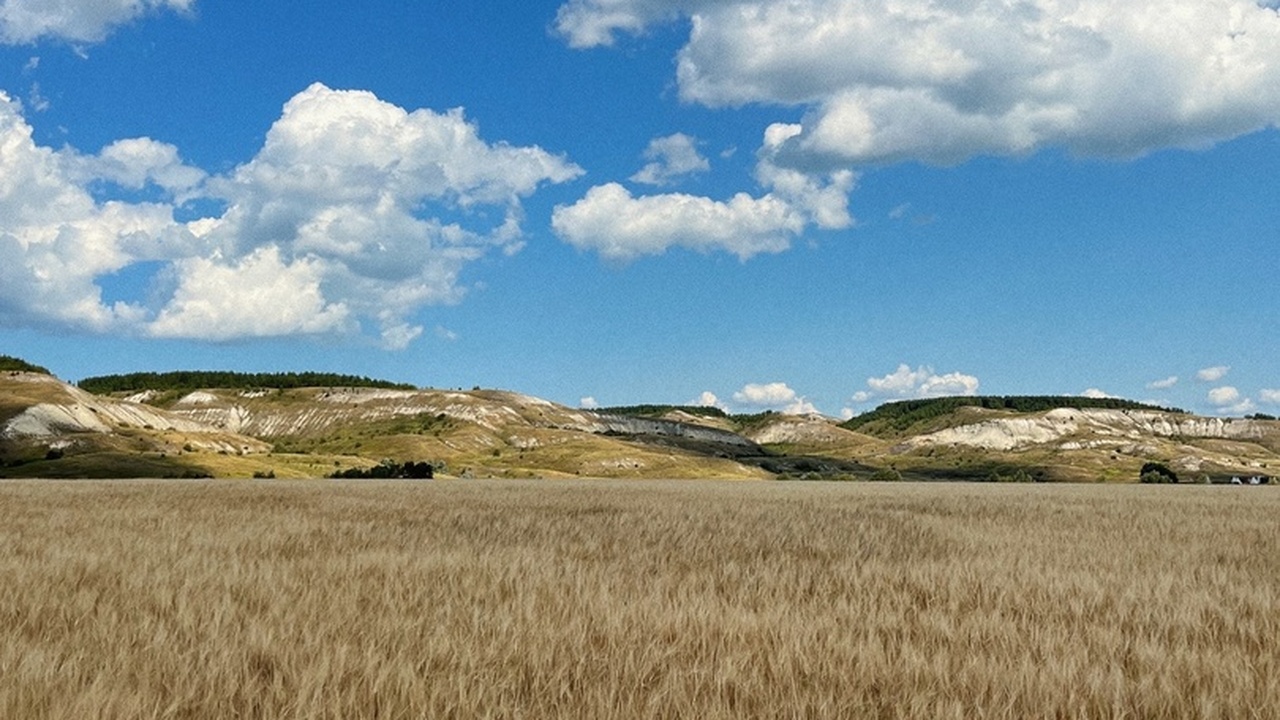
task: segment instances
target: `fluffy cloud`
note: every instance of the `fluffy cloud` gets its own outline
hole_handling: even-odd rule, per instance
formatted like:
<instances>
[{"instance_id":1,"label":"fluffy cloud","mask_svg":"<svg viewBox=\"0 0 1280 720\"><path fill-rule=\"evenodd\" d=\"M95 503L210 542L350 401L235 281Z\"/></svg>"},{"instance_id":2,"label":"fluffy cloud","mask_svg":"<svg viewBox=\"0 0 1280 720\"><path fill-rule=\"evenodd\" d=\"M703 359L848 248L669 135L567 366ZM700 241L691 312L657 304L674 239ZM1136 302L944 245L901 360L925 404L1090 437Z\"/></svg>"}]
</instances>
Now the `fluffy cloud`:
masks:
<instances>
[{"instance_id":1,"label":"fluffy cloud","mask_svg":"<svg viewBox=\"0 0 1280 720\"><path fill-rule=\"evenodd\" d=\"M151 183L172 194L180 195L198 186L207 176L202 170L186 165L181 159L175 146L146 138L133 138L114 142L101 150L97 156L75 157L70 163L70 171L82 183L100 180L114 183L124 188L138 190Z\"/></svg>"},{"instance_id":2,"label":"fluffy cloud","mask_svg":"<svg viewBox=\"0 0 1280 720\"><path fill-rule=\"evenodd\" d=\"M1100 0L957 3L911 0L890 3L841 0L794 0L782 4L757 0L571 0L560 7L556 27L573 47L610 45L620 33L640 33L650 26L687 16L692 32L677 57L677 80L682 99L715 107L754 104L806 107L803 131L790 139L779 157L795 168L814 168L915 159L947 165L980 154L1016 154L1059 145L1087 155L1130 156L1165 147L1201 146L1275 124L1280 117L1280 67L1272 61L1280 46L1280 21L1273 3L1251 0Z\"/></svg>"},{"instance_id":3,"label":"fluffy cloud","mask_svg":"<svg viewBox=\"0 0 1280 720\"><path fill-rule=\"evenodd\" d=\"M709 391L703 391L698 397L687 404L700 407L715 407L723 409L724 407L718 397L713 393Z\"/></svg>"},{"instance_id":4,"label":"fluffy cloud","mask_svg":"<svg viewBox=\"0 0 1280 720\"><path fill-rule=\"evenodd\" d=\"M1280 389L1264 389L1260 391L1259 396L1262 402L1273 405L1280 405Z\"/></svg>"},{"instance_id":5,"label":"fluffy cloud","mask_svg":"<svg viewBox=\"0 0 1280 720\"><path fill-rule=\"evenodd\" d=\"M201 258L185 259L176 264L181 279L172 299L150 326L150 333L160 337L192 335L191 329L199 326L201 339L222 340L243 337L315 334L338 331L348 322L349 312L345 305L326 302L319 286L324 273L323 263L313 258L298 259L288 264L282 261L278 247L260 248L232 264Z\"/></svg>"},{"instance_id":6,"label":"fluffy cloud","mask_svg":"<svg viewBox=\"0 0 1280 720\"><path fill-rule=\"evenodd\" d=\"M796 392L784 383L780 382L763 384L747 384L739 391L734 393L733 397L736 402L749 405L764 407L785 405L795 401L797 397Z\"/></svg>"},{"instance_id":7,"label":"fluffy cloud","mask_svg":"<svg viewBox=\"0 0 1280 720\"><path fill-rule=\"evenodd\" d=\"M561 238L580 249L593 250L608 260L626 262L645 255L660 255L673 246L704 252L723 250L745 260L757 254L783 252L810 223L829 230L852 225L846 202L856 177L849 171L837 171L820 177L778 167L765 159L757 166L757 177L770 191L757 198L742 192L725 201L681 193L636 196L616 182L592 187L583 198L571 205L559 205L553 210L552 227Z\"/></svg>"},{"instance_id":8,"label":"fluffy cloud","mask_svg":"<svg viewBox=\"0 0 1280 720\"><path fill-rule=\"evenodd\" d=\"M486 143L461 112L405 111L366 92L338 91L316 84L289 100L257 156L228 174L212 178L182 162L175 147L146 138L118 141L93 156L36 146L15 102L0 97L0 288L0 322L51 321L70 327L211 340L280 335L352 332L372 326L384 347L403 347L424 332L410 318L422 306L457 301L464 293L457 280L462 267L493 249L513 251L520 247L521 200L543 184L577 177L580 168L539 148ZM151 307L102 303L99 278L143 262L160 262L168 291ZM174 221L172 203L98 202L87 189L105 184L127 189L150 187L172 199L207 198L224 202L225 213L183 224Z\"/></svg>"},{"instance_id":9,"label":"fluffy cloud","mask_svg":"<svg viewBox=\"0 0 1280 720\"><path fill-rule=\"evenodd\" d=\"M1164 379L1151 382L1146 385L1146 389L1168 389L1174 387L1179 382L1179 378L1176 376L1171 376Z\"/></svg>"},{"instance_id":10,"label":"fluffy cloud","mask_svg":"<svg viewBox=\"0 0 1280 720\"><path fill-rule=\"evenodd\" d=\"M921 366L913 370L908 364L900 364L895 372L879 378L867 378L868 390L856 392L852 399L857 403L863 403L882 398L897 399L976 395L980 384L978 378L958 372L939 375L930 366Z\"/></svg>"},{"instance_id":11,"label":"fluffy cloud","mask_svg":"<svg viewBox=\"0 0 1280 720\"><path fill-rule=\"evenodd\" d=\"M818 414L816 407L798 394L786 384L781 382L774 382L765 384L748 384L733 394L733 399L737 403L755 408L772 409L788 414L802 415L807 414Z\"/></svg>"},{"instance_id":12,"label":"fluffy cloud","mask_svg":"<svg viewBox=\"0 0 1280 720\"><path fill-rule=\"evenodd\" d=\"M128 22L145 13L162 9L189 11L196 0L4 0L0 5L0 41L10 44L28 43L48 36L75 42L95 42L104 39L112 28Z\"/></svg>"},{"instance_id":13,"label":"fluffy cloud","mask_svg":"<svg viewBox=\"0 0 1280 720\"><path fill-rule=\"evenodd\" d=\"M403 345L407 333L417 335L421 328L404 325L406 317L423 305L457 301L463 295L457 279L461 269L491 248L519 249L520 200L546 182L562 182L582 173L577 166L538 148L486 143L458 109L440 114L429 110L406 111L363 91L338 91L316 84L289 100L257 157L228 175L207 182L208 193L228 203L226 213L202 229L204 241L228 257L243 257L262 247L278 247L282 262L314 261L320 290L328 302L340 304L357 316L374 320L387 346ZM189 332L199 336L204 320L193 316Z\"/></svg>"},{"instance_id":14,"label":"fluffy cloud","mask_svg":"<svg viewBox=\"0 0 1280 720\"><path fill-rule=\"evenodd\" d=\"M716 249L727 251L745 260L756 254L781 252L790 246L791 238L800 233L805 224L804 217L785 201L771 195L755 198L741 192L725 203L700 196L678 193L636 197L620 184L610 183L591 188L583 198L570 206L557 206L553 212L552 227L559 236L577 248L594 250L606 259L625 262L644 255L658 255L674 245L704 252Z\"/></svg>"},{"instance_id":15,"label":"fluffy cloud","mask_svg":"<svg viewBox=\"0 0 1280 720\"><path fill-rule=\"evenodd\" d=\"M599 408L599 403L593 396L585 396L579 399L579 407L585 409L594 410Z\"/></svg>"},{"instance_id":16,"label":"fluffy cloud","mask_svg":"<svg viewBox=\"0 0 1280 720\"><path fill-rule=\"evenodd\" d=\"M1118 397L1097 388L1088 388L1080 395L1083 397L1093 399L1105 399Z\"/></svg>"},{"instance_id":17,"label":"fluffy cloud","mask_svg":"<svg viewBox=\"0 0 1280 720\"><path fill-rule=\"evenodd\" d=\"M0 217L0 321L8 324L51 323L70 328L106 331L138 319L141 309L127 304L104 305L95 278L118 271L132 262L137 251L167 239L170 246L181 247L183 238L173 222L171 207L146 203L97 202L87 190L80 175L83 167L94 161L69 150L55 151L34 143L31 128L22 117L17 103L0 91Z\"/></svg>"},{"instance_id":18,"label":"fluffy cloud","mask_svg":"<svg viewBox=\"0 0 1280 720\"><path fill-rule=\"evenodd\" d=\"M688 7L693 7L696 3L677 0L571 0L558 10L556 27L566 38L571 46L581 48L614 44L616 31L640 32L648 25L658 20L674 19Z\"/></svg>"},{"instance_id":19,"label":"fluffy cloud","mask_svg":"<svg viewBox=\"0 0 1280 720\"><path fill-rule=\"evenodd\" d=\"M1222 386L1210 390L1208 394L1208 401L1216 408L1219 413L1228 414L1243 414L1250 413L1255 409L1255 405L1251 399L1242 396L1237 388L1230 386Z\"/></svg>"},{"instance_id":20,"label":"fluffy cloud","mask_svg":"<svg viewBox=\"0 0 1280 720\"><path fill-rule=\"evenodd\" d=\"M698 152L696 139L682 133L677 133L672 135L655 139L651 141L644 154L645 159L649 161L643 168L630 178L634 182L652 185L669 185L687 175L708 171L710 167L709 161Z\"/></svg>"},{"instance_id":21,"label":"fluffy cloud","mask_svg":"<svg viewBox=\"0 0 1280 720\"><path fill-rule=\"evenodd\" d=\"M1230 366L1215 366L1202 369L1197 372L1197 379L1202 382L1216 382L1224 378L1230 370Z\"/></svg>"},{"instance_id":22,"label":"fluffy cloud","mask_svg":"<svg viewBox=\"0 0 1280 720\"><path fill-rule=\"evenodd\" d=\"M1237 388L1230 386L1224 386L1209 390L1208 397L1209 402L1218 407L1228 406L1238 402L1241 396Z\"/></svg>"}]
</instances>

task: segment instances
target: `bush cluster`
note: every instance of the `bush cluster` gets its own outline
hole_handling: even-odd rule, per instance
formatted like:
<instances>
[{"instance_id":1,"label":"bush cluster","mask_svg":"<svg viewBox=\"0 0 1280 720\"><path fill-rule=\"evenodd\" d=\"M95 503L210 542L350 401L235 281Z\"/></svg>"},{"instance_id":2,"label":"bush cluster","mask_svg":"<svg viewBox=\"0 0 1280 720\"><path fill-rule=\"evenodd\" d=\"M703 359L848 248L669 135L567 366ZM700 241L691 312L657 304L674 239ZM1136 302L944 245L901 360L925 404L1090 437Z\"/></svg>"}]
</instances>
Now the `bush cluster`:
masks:
<instances>
[{"instance_id":1,"label":"bush cluster","mask_svg":"<svg viewBox=\"0 0 1280 720\"><path fill-rule=\"evenodd\" d=\"M1179 481L1177 475L1173 471L1163 464L1155 462L1147 462L1142 467L1140 471L1140 482L1146 484L1175 484Z\"/></svg>"},{"instance_id":2,"label":"bush cluster","mask_svg":"<svg viewBox=\"0 0 1280 720\"><path fill-rule=\"evenodd\" d=\"M402 463L385 460L377 465L370 468L352 468L336 471L329 476L330 478L351 479L432 479L434 475L434 468L430 463L409 461Z\"/></svg>"}]
</instances>

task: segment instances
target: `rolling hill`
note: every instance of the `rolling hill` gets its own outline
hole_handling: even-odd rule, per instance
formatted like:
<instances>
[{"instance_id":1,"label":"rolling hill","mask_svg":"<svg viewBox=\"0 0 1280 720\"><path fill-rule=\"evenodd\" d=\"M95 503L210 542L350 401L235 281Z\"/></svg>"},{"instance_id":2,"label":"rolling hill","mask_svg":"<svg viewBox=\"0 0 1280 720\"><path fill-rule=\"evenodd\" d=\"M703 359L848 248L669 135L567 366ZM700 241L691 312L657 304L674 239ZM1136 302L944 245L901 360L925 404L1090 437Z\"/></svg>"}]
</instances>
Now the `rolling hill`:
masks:
<instances>
[{"instance_id":1,"label":"rolling hill","mask_svg":"<svg viewBox=\"0 0 1280 720\"><path fill-rule=\"evenodd\" d=\"M1174 470L1183 481L1226 480L1233 476L1267 476L1280 467L1280 422L1258 419L1209 418L1127 402L1096 402L1080 398L950 398L882 408L844 424L828 418L768 413L740 417L704 408L652 405L594 411L570 408L511 391L419 389L364 379L350 386L305 387L306 378L263 375L187 374L187 385L167 375L94 378L96 388L116 391L98 395L63 382L31 365L0 372L0 475L38 477L321 477L386 461L430 462L439 476L482 477L777 478L1095 481L1136 481L1143 464L1156 461ZM212 376L230 387L197 387Z\"/></svg>"}]
</instances>

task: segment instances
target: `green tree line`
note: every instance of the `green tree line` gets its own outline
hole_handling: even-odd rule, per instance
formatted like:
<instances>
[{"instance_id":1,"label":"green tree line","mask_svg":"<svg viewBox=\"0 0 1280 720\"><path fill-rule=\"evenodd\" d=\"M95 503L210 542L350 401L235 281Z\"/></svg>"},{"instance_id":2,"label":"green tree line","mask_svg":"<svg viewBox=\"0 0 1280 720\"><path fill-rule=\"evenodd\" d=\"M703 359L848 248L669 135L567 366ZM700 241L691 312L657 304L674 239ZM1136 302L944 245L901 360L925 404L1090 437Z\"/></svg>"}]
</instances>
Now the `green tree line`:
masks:
<instances>
[{"instance_id":1,"label":"green tree line","mask_svg":"<svg viewBox=\"0 0 1280 720\"><path fill-rule=\"evenodd\" d=\"M412 385L343 374L312 372L248 373L225 371L175 371L162 373L145 372L85 378L77 383L80 388L96 394L104 394L150 390L163 391L190 391L212 388L241 389L267 388L278 389L292 389L308 387L356 387L413 390L417 388Z\"/></svg>"},{"instance_id":2,"label":"green tree line","mask_svg":"<svg viewBox=\"0 0 1280 720\"><path fill-rule=\"evenodd\" d=\"M0 371L17 372L30 372L51 375L50 371L44 367L38 366L16 357L5 355L0 355Z\"/></svg>"}]
</instances>

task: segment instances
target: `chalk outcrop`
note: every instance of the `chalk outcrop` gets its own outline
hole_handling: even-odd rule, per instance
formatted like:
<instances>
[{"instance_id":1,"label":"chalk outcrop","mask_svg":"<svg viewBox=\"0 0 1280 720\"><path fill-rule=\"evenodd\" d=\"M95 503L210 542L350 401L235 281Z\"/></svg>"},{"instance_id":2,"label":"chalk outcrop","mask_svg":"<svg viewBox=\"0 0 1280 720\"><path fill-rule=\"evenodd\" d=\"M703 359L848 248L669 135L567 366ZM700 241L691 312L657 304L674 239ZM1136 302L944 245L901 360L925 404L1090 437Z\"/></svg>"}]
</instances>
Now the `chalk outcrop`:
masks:
<instances>
[{"instance_id":1,"label":"chalk outcrop","mask_svg":"<svg viewBox=\"0 0 1280 720\"><path fill-rule=\"evenodd\" d=\"M1007 451L1058 443L1063 450L1078 450L1147 437L1250 440L1263 437L1264 428L1253 420L1212 418L1148 411L1096 409L1056 409L1039 415L999 418L958 426L911 438L903 443L905 449L943 445Z\"/></svg>"},{"instance_id":2,"label":"chalk outcrop","mask_svg":"<svg viewBox=\"0 0 1280 720\"><path fill-rule=\"evenodd\" d=\"M136 402L114 400L93 395L50 376L33 374L10 378L21 382L43 385L42 394L50 396L51 401L34 404L7 421L0 430L0 437L47 437L70 432L108 433L118 428L148 428L157 430L196 433L216 432L216 429L196 421Z\"/></svg>"},{"instance_id":3,"label":"chalk outcrop","mask_svg":"<svg viewBox=\"0 0 1280 720\"><path fill-rule=\"evenodd\" d=\"M0 440L62 448L80 442L77 437L112 437L128 431L146 446L160 449L173 445L215 452L247 454L268 452L271 448L262 441L176 413L134 401L145 397L141 395L122 400L93 395L52 376L34 373L9 373L3 378L8 395L24 408L0 424Z\"/></svg>"}]
</instances>

